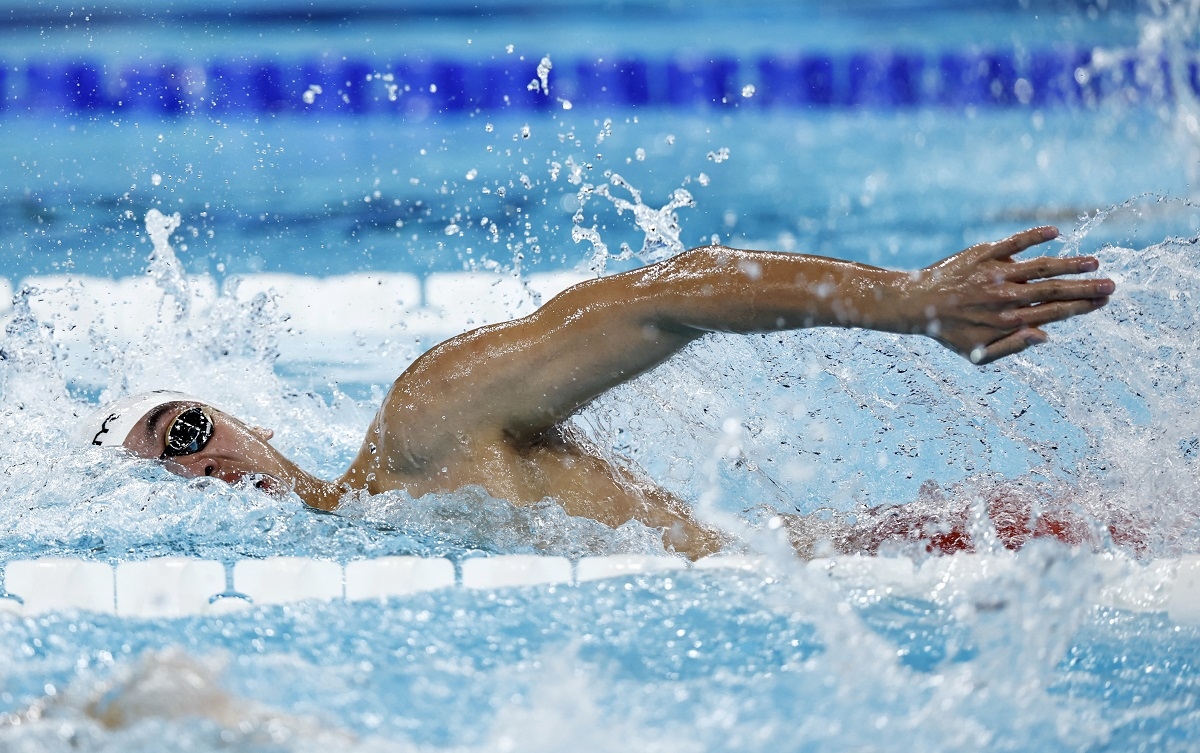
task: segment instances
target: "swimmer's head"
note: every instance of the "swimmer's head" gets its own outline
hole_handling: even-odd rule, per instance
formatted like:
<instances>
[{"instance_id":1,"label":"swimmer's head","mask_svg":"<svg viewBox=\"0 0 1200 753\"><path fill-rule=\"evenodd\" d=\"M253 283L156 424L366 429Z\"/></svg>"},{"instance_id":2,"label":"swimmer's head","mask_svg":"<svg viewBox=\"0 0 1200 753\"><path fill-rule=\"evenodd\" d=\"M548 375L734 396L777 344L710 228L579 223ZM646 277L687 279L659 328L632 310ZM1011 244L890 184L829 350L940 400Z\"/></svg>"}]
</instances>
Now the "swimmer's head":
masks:
<instances>
[{"instance_id":1,"label":"swimmer's head","mask_svg":"<svg viewBox=\"0 0 1200 753\"><path fill-rule=\"evenodd\" d=\"M267 442L274 435L270 430L249 426L207 402L185 393L164 390L143 393L124 398L92 414L80 428L79 439L83 444L123 449L143 458L160 460L173 473L188 478L210 475L232 484L251 476L258 487L271 493L285 493L288 488L281 479L290 478L291 463Z\"/></svg>"},{"instance_id":2,"label":"swimmer's head","mask_svg":"<svg viewBox=\"0 0 1200 753\"><path fill-rule=\"evenodd\" d=\"M95 412L85 420L79 430L79 439L83 444L107 447L122 447L134 428L153 411L158 413L166 406L173 402L181 402L206 404L201 400L185 393L166 390L156 390L123 398Z\"/></svg>"}]
</instances>

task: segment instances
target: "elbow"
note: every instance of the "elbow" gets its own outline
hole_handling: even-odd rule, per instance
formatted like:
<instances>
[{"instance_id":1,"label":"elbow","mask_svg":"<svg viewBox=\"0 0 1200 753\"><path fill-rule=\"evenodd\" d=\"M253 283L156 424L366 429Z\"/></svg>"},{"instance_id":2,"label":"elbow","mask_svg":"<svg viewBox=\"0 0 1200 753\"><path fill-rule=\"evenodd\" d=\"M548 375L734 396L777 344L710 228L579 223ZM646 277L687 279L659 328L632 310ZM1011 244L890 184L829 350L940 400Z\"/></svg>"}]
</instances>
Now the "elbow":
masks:
<instances>
[{"instance_id":1,"label":"elbow","mask_svg":"<svg viewBox=\"0 0 1200 753\"><path fill-rule=\"evenodd\" d=\"M703 281L739 268L746 252L718 245L709 245L695 248L682 252L662 262L643 268L639 284L648 285L676 284L688 281Z\"/></svg>"},{"instance_id":2,"label":"elbow","mask_svg":"<svg viewBox=\"0 0 1200 753\"><path fill-rule=\"evenodd\" d=\"M691 274L706 274L716 272L723 272L737 267L739 262L747 254L739 250L719 245L707 245L685 251L670 259L667 263L672 264Z\"/></svg>"},{"instance_id":3,"label":"elbow","mask_svg":"<svg viewBox=\"0 0 1200 753\"><path fill-rule=\"evenodd\" d=\"M719 245L709 245L692 249L682 253L670 260L675 266L678 275L697 281L710 287L717 284L754 285L763 277L764 268L761 253L742 250Z\"/></svg>"},{"instance_id":4,"label":"elbow","mask_svg":"<svg viewBox=\"0 0 1200 753\"><path fill-rule=\"evenodd\" d=\"M742 287L735 281L745 256L743 252L721 246L711 245L691 249L662 262L643 268L637 272L630 289L631 301L637 300L641 306L630 306L629 311L640 309L644 328L674 337L693 339L713 329L724 329L718 322L727 314L721 312L730 305L733 292Z\"/></svg>"}]
</instances>

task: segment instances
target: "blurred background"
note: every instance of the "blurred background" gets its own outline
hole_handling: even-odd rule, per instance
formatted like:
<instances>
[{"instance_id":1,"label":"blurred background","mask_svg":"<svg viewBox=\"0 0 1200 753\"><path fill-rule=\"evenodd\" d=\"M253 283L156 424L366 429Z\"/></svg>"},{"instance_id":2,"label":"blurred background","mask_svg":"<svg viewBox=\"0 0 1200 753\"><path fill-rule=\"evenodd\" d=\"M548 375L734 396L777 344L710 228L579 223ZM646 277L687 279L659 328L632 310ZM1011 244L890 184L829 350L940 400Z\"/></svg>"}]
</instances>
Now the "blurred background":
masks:
<instances>
[{"instance_id":1,"label":"blurred background","mask_svg":"<svg viewBox=\"0 0 1200 753\"><path fill-rule=\"evenodd\" d=\"M1191 13L1177 5L1128 1L850 2L366 2L174 2L0 3L0 128L9 154L0 165L0 279L64 273L119 277L141 273L149 247L136 241L146 208L182 213L186 269L222 280L229 274L282 271L322 276L369 269L424 273L470 268L595 269L598 255L577 229L595 229L612 255L646 246L646 231L591 189L619 175L653 209L666 206L680 187L691 195L677 214L684 246L710 241L842 255L883 264L922 265L968 242L1039 222L1076 223L1081 215L1144 196L1188 197L1195 155L1180 108L1196 98ZM1140 227L1158 236L1193 232L1197 224L1190 211L1158 206L1143 212ZM1112 241L1137 231L1110 225ZM614 269L638 260L600 259Z\"/></svg>"}]
</instances>

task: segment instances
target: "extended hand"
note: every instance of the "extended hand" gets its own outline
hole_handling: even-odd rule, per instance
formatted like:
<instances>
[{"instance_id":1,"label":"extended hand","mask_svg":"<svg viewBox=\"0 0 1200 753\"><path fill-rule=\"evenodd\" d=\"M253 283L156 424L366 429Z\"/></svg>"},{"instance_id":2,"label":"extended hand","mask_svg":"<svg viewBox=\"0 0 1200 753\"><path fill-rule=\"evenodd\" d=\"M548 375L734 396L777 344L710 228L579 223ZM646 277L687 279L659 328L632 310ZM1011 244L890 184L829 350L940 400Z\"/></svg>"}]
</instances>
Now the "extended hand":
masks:
<instances>
[{"instance_id":1,"label":"extended hand","mask_svg":"<svg viewBox=\"0 0 1200 753\"><path fill-rule=\"evenodd\" d=\"M1040 326L1096 310L1106 304L1116 285L1109 279L1065 280L1050 278L1096 271L1099 262L1093 257L1044 257L1014 262L1013 255L1058 236L1057 228L1045 227L1024 231L999 242L978 244L914 274L909 291L917 328L978 365L987 363L1047 341L1048 336Z\"/></svg>"}]
</instances>

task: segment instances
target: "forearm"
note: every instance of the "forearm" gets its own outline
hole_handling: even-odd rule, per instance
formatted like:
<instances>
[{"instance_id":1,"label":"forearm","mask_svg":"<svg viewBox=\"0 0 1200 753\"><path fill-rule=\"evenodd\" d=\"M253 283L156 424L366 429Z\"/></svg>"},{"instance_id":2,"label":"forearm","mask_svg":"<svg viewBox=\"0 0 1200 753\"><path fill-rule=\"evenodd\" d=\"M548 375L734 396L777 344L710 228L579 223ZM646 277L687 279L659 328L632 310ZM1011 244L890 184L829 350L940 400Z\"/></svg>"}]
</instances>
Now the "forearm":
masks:
<instances>
[{"instance_id":1,"label":"forearm","mask_svg":"<svg viewBox=\"0 0 1200 753\"><path fill-rule=\"evenodd\" d=\"M910 290L913 279L907 272L897 272L847 261L788 253L745 251L721 247L705 247L690 251L643 271L637 287L653 291L643 299L650 304L655 325L670 329L678 327L709 331L745 333L818 326L859 327L905 333L920 331L924 312L914 311L914 300Z\"/></svg>"},{"instance_id":2,"label":"forearm","mask_svg":"<svg viewBox=\"0 0 1200 753\"><path fill-rule=\"evenodd\" d=\"M1104 307L1116 285L1107 279L1055 279L1095 271L1099 262L1093 257L1040 257L1018 261L1013 256L1058 236L1056 228L1044 227L1021 232L999 242L981 243L915 272L895 272L836 259L710 247L693 250L662 264L645 269L636 285L657 292L642 299L657 302L656 325L669 330L746 332L817 326L855 326L898 333L925 334L975 363L987 363L1045 341L1049 335L1040 327Z\"/></svg>"}]
</instances>

